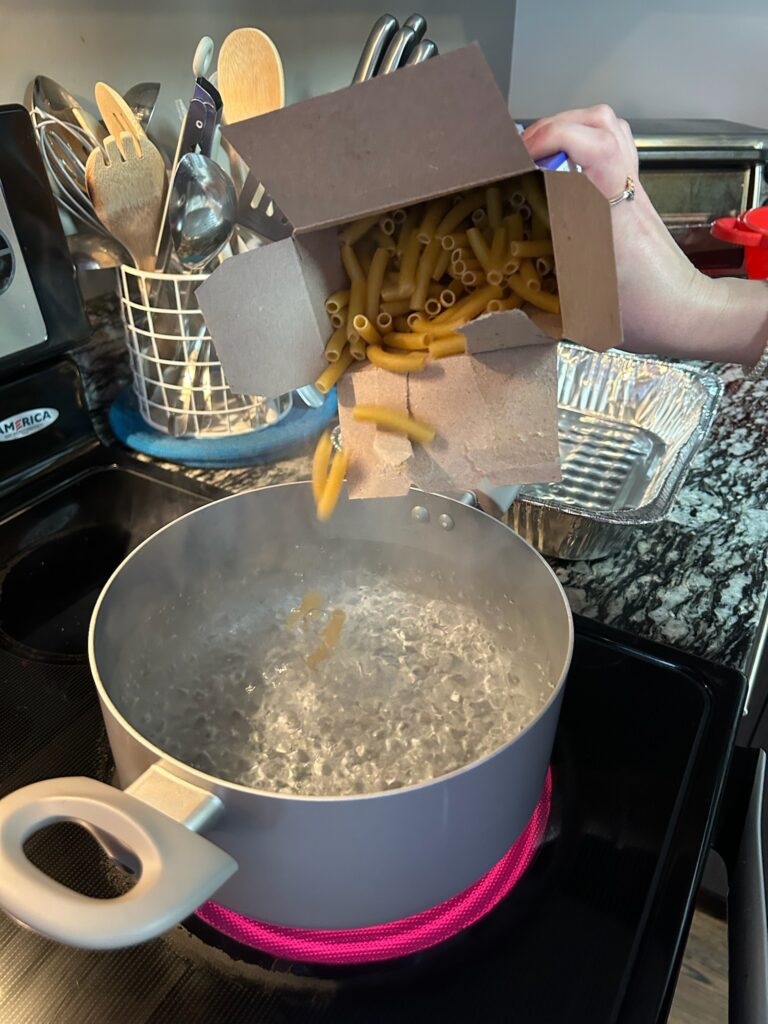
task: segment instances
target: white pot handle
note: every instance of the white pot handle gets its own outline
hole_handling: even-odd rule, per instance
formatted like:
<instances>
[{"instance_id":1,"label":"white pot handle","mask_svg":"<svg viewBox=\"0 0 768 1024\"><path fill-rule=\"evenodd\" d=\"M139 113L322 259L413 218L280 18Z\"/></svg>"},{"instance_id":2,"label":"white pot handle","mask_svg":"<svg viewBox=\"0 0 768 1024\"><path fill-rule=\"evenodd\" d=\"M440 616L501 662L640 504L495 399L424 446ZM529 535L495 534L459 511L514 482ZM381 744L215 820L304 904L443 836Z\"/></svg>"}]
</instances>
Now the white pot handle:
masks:
<instances>
[{"instance_id":1,"label":"white pot handle","mask_svg":"<svg viewBox=\"0 0 768 1024\"><path fill-rule=\"evenodd\" d=\"M201 826L222 808L220 799L177 778L158 766L151 767L130 789L148 794L150 802L86 777L56 778L25 786L0 800L0 906L23 923L42 934L63 943L89 949L119 948L146 941L168 930L206 901L237 869L237 863L229 855L189 829ZM139 878L129 893L110 899L95 899L75 892L49 877L30 862L24 851L24 843L43 826L60 821L80 821L130 851L140 866ZM170 792L176 795L168 814L156 808L160 803L168 803ZM162 791L162 800L151 799Z\"/></svg>"}]
</instances>

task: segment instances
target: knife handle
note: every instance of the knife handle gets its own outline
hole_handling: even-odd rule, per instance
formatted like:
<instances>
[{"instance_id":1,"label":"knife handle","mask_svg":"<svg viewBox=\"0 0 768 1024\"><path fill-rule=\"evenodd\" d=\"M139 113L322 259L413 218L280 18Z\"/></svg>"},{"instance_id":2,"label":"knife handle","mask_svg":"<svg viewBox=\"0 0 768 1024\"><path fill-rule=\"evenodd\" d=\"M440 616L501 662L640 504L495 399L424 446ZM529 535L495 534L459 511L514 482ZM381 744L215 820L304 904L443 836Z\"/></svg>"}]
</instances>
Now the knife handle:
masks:
<instances>
[{"instance_id":1,"label":"knife handle","mask_svg":"<svg viewBox=\"0 0 768 1024\"><path fill-rule=\"evenodd\" d=\"M375 23L369 35L362 52L352 80L352 84L358 83L369 80L375 75L382 56L398 30L399 25L397 19L388 14L383 14Z\"/></svg>"}]
</instances>

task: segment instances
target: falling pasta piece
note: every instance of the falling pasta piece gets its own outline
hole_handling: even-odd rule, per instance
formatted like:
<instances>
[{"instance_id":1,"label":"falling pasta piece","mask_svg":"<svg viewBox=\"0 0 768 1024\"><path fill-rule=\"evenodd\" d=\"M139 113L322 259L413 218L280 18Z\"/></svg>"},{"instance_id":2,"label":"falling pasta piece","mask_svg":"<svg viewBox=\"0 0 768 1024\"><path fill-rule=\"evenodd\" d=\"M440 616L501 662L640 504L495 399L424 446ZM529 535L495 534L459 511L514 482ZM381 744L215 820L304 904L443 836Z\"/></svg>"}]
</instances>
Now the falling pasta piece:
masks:
<instances>
[{"instance_id":1,"label":"falling pasta piece","mask_svg":"<svg viewBox=\"0 0 768 1024\"><path fill-rule=\"evenodd\" d=\"M354 406L352 413L354 419L360 422L373 422L379 427L405 434L417 442L424 444L431 442L435 439L436 431L427 424L407 414L386 406L366 405Z\"/></svg>"}]
</instances>

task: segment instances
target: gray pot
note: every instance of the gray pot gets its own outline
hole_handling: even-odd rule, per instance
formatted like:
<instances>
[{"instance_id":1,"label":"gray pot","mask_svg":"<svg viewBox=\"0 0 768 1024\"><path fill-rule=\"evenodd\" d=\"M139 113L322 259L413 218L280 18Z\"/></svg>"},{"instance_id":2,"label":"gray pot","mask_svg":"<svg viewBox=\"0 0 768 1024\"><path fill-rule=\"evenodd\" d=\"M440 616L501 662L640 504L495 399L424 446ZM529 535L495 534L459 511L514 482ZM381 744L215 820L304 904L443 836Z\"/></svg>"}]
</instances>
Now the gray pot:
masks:
<instances>
[{"instance_id":1,"label":"gray pot","mask_svg":"<svg viewBox=\"0 0 768 1024\"><path fill-rule=\"evenodd\" d=\"M0 906L24 923L55 940L88 948L113 948L148 940L173 926L209 898L243 915L278 925L318 929L352 929L410 916L456 895L487 872L515 842L534 811L544 785L573 644L572 620L565 595L553 572L535 550L505 526L484 513L448 498L415 492L402 498L341 502L330 523L316 523L309 484L289 484L227 498L193 512L155 534L128 557L110 579L96 605L90 628L90 661L122 790L84 778L55 779L29 785L0 801ZM120 713L114 680L126 645L169 643L160 610L197 597L205 585L209 605L216 602L216 584L232 572L258 572L295 548L338 539L389 545L393 559L412 559L425 552L448 562L492 600L519 593L539 648L548 658L556 684L548 703L526 729L488 756L426 783L381 793L342 797L306 797L263 792L213 778L163 753ZM113 900L91 899L67 889L35 868L22 852L25 840L45 824L65 818L84 822L117 860L139 871L138 883L125 895ZM196 643L190 629L177 642Z\"/></svg>"}]
</instances>

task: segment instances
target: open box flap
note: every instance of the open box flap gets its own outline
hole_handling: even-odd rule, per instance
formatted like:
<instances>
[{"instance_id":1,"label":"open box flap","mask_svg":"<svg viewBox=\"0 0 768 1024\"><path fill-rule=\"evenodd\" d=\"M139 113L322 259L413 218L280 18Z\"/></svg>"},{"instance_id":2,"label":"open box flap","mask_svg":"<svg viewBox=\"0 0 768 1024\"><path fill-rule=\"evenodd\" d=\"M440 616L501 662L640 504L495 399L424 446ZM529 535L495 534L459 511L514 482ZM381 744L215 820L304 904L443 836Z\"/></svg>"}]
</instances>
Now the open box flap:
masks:
<instances>
[{"instance_id":1,"label":"open box flap","mask_svg":"<svg viewBox=\"0 0 768 1024\"><path fill-rule=\"evenodd\" d=\"M236 393L274 397L314 381L327 364L323 357L323 348L328 338L329 330L322 303L326 296L341 287L346 279L339 258L334 231L319 233L310 239L296 240L289 238L224 261L198 289L196 294L218 355L224 366L230 388Z\"/></svg>"},{"instance_id":2,"label":"open box flap","mask_svg":"<svg viewBox=\"0 0 768 1024\"><path fill-rule=\"evenodd\" d=\"M610 206L604 196L583 174L573 173L544 172L562 312L562 333L564 337L599 351L620 346L623 338L621 325Z\"/></svg>"},{"instance_id":3,"label":"open box flap","mask_svg":"<svg viewBox=\"0 0 768 1024\"><path fill-rule=\"evenodd\" d=\"M477 43L381 77L225 127L223 133L262 182L294 226L296 234L350 221L530 170L534 167Z\"/></svg>"}]
</instances>

